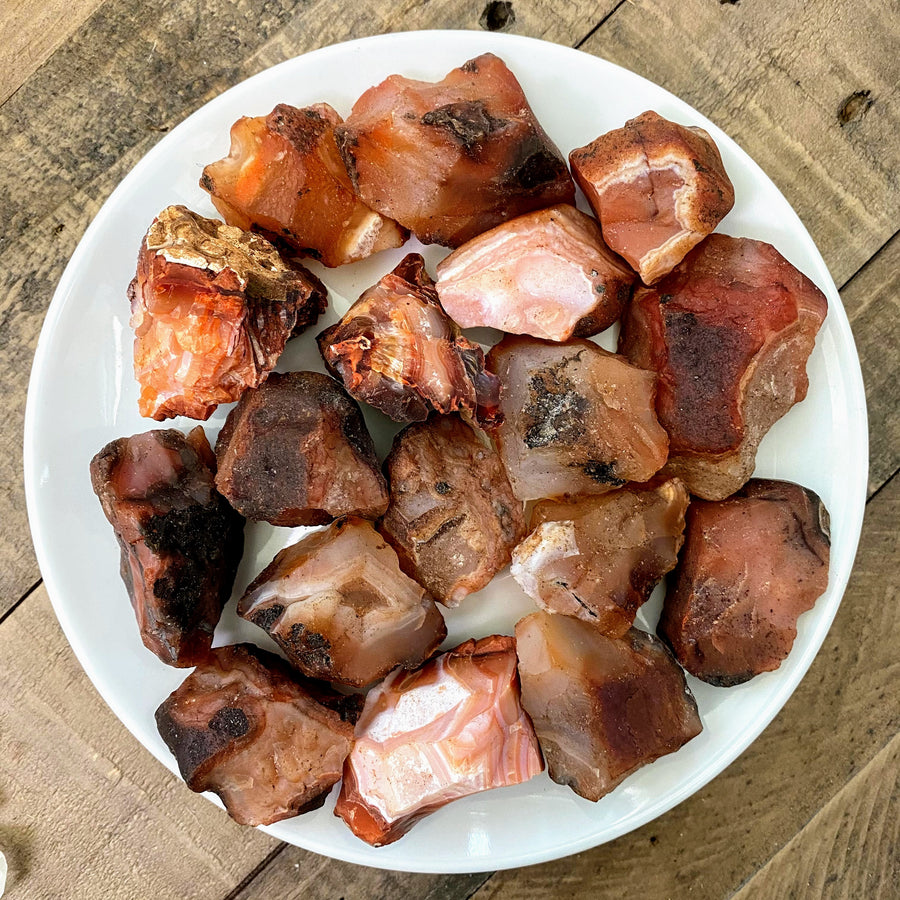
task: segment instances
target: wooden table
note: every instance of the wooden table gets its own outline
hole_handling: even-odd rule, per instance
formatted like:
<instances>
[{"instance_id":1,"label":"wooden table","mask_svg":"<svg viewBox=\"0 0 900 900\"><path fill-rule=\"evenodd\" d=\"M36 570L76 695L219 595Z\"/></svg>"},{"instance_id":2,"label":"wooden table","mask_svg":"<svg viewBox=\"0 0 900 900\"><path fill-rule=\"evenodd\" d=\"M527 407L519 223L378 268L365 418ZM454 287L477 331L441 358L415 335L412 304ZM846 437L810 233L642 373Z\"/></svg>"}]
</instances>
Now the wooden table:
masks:
<instances>
[{"instance_id":1,"label":"wooden table","mask_svg":"<svg viewBox=\"0 0 900 900\"><path fill-rule=\"evenodd\" d=\"M0 359L6 406L0 463L0 844L10 864L10 898L70 898L255 900L259 898L564 898L900 897L898 730L900 608L897 604L900 434L898 360L900 353L900 132L897 0L514 0L510 3L298 0L4 0L0 13ZM500 28L580 48L631 68L673 91L723 127L762 165L798 211L828 263L852 322L866 381L871 431L869 506L854 574L830 635L805 679L782 713L742 757L704 789L662 818L612 843L561 861L516 871L444 877L387 873L327 860L239 826L161 767L112 716L82 672L52 614L29 541L21 480L21 434L27 379L42 319L62 269L90 220L118 181L167 130L226 87L278 61L333 42L382 32L422 28Z\"/></svg>"}]
</instances>

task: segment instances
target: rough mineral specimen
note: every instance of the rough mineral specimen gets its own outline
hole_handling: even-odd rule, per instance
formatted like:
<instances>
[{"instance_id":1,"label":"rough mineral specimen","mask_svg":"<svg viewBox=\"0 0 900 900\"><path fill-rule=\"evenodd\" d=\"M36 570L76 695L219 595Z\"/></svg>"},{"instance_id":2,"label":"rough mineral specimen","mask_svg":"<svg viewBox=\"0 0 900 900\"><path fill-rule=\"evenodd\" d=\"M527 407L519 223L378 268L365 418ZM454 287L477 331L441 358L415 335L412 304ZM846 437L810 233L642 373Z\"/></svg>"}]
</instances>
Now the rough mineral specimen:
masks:
<instances>
[{"instance_id":1,"label":"rough mineral specimen","mask_svg":"<svg viewBox=\"0 0 900 900\"><path fill-rule=\"evenodd\" d=\"M665 480L655 479L647 485L630 485L601 496L575 498L572 502L541 501L532 509L532 533L514 549L511 572L522 588L546 611L579 617L610 636L621 637L629 630L641 605L646 602L660 578L675 567L683 540L684 518L689 500L687 489L677 478Z\"/></svg>"},{"instance_id":2,"label":"rough mineral specimen","mask_svg":"<svg viewBox=\"0 0 900 900\"><path fill-rule=\"evenodd\" d=\"M92 486L115 532L121 551L121 574L131 599L143 643L166 664L191 667L206 656L224 605L230 596L243 548L243 520L215 489L215 460L201 426L195 427L187 437L177 430L157 430L111 441L93 459L90 466Z\"/></svg>"},{"instance_id":3,"label":"rough mineral specimen","mask_svg":"<svg viewBox=\"0 0 900 900\"><path fill-rule=\"evenodd\" d=\"M310 535L281 551L250 586L238 606L238 614L266 630L284 651L290 662L307 676L360 687L383 677L394 667L415 668L430 656L447 635L444 621L433 600L420 585L402 573L395 553L368 521L351 517L334 523L328 529Z\"/></svg>"},{"instance_id":4,"label":"rough mineral specimen","mask_svg":"<svg viewBox=\"0 0 900 900\"><path fill-rule=\"evenodd\" d=\"M566 616L537 612L519 621L516 627L516 644L522 688L522 703L532 720L551 778L591 801L597 801L642 766L678 749L702 731L697 707L680 668L658 639L634 628L618 639L605 636L587 622Z\"/></svg>"},{"instance_id":5,"label":"rough mineral specimen","mask_svg":"<svg viewBox=\"0 0 900 900\"><path fill-rule=\"evenodd\" d=\"M758 445L771 426L807 394L806 363L828 308L823 293L770 245L763 242L714 234L693 250L677 268L652 289L638 290L624 318L618 349L635 365L659 373L656 412L670 439L670 457L666 471L681 478L692 493L707 499L723 499L745 483L753 471Z\"/></svg>"},{"instance_id":6,"label":"rough mineral specimen","mask_svg":"<svg viewBox=\"0 0 900 900\"><path fill-rule=\"evenodd\" d=\"M340 796L334 809L359 838L375 846L391 843L404 835L417 820L455 799L489 789L527 781L544 768L532 725L520 704L514 640L509 637L496 635L479 640L470 640L410 673L397 670L369 693L356 729L356 743L346 762Z\"/></svg>"},{"instance_id":7,"label":"rough mineral specimen","mask_svg":"<svg viewBox=\"0 0 900 900\"><path fill-rule=\"evenodd\" d=\"M508 219L556 203L574 203L574 186L563 157L538 123L515 76L500 59L488 52L451 71L442 82L430 83L393 75L364 93L355 104L348 120L335 128L336 140L354 186L363 202L411 230L422 242L457 246Z\"/></svg>"},{"instance_id":8,"label":"rough mineral specimen","mask_svg":"<svg viewBox=\"0 0 900 900\"><path fill-rule=\"evenodd\" d=\"M217 485L234 507L247 517L285 526L324 524L337 517L352 514L375 519L385 511L390 497L359 407L332 378L316 372L295 372L286 374L274 373L261 387L246 392L236 407L230 412L216 444L218 463Z\"/></svg>"},{"instance_id":9,"label":"rough mineral specimen","mask_svg":"<svg viewBox=\"0 0 900 900\"><path fill-rule=\"evenodd\" d=\"M729 686L741 683L760 673L777 669L793 647L799 615L810 609L827 587L829 562L828 514L820 498L813 491L788 482L754 478L732 497L720 502L693 501L688 511L686 541L674 580L668 591L658 631L672 647L681 665L695 676L714 685Z\"/></svg>"},{"instance_id":10,"label":"rough mineral specimen","mask_svg":"<svg viewBox=\"0 0 900 900\"><path fill-rule=\"evenodd\" d=\"M401 567L446 606L457 606L466 595L484 587L498 571L509 563L511 550L526 532L522 503L514 497L501 461L487 440L456 416L440 416L404 429L396 438L386 463L392 501L378 528L398 553Z\"/></svg>"},{"instance_id":11,"label":"rough mineral specimen","mask_svg":"<svg viewBox=\"0 0 900 900\"><path fill-rule=\"evenodd\" d=\"M695 245L712 232L734 204L734 189L724 169L719 151L709 134L699 127L686 127L667 120L651 110L626 123L624 127L604 134L586 146L572 151L569 157L573 173L601 224L604 238L611 249L624 257L649 286L673 269Z\"/></svg>"},{"instance_id":12,"label":"rough mineral specimen","mask_svg":"<svg viewBox=\"0 0 900 900\"><path fill-rule=\"evenodd\" d=\"M576 339L560 345L526 337L507 336L488 353L487 365L499 377L502 388L500 410L502 422L493 432L515 495L523 500L604 493L631 481L647 481L666 462L668 441L654 410L656 379L653 373L633 367L622 357L611 354L589 341Z\"/></svg>"},{"instance_id":13,"label":"rough mineral specimen","mask_svg":"<svg viewBox=\"0 0 900 900\"><path fill-rule=\"evenodd\" d=\"M467 242L438 264L436 288L444 309L463 328L484 326L556 341L597 334L617 320L630 296L635 275L605 245L597 222L571 205L563 204L517 217Z\"/></svg>"},{"instance_id":14,"label":"rough mineral specimen","mask_svg":"<svg viewBox=\"0 0 900 900\"><path fill-rule=\"evenodd\" d=\"M327 366L344 384L351 395L381 410L397 422L424 421L432 410L442 414L458 411L476 412L487 421L495 415L499 401L499 382L485 370L483 350L463 337L458 326L444 313L420 254L409 254L375 285L364 292L343 318L318 336L319 347Z\"/></svg>"},{"instance_id":15,"label":"rough mineral specimen","mask_svg":"<svg viewBox=\"0 0 900 900\"><path fill-rule=\"evenodd\" d=\"M282 660L247 643L214 649L185 681L156 711L156 723L161 736L176 758L182 776L193 792L212 791L220 797L230 815L240 824L266 825L321 806L330 788L337 782L353 739L353 727L345 718L353 706L346 698L292 674Z\"/></svg>"},{"instance_id":16,"label":"rough mineral specimen","mask_svg":"<svg viewBox=\"0 0 900 900\"><path fill-rule=\"evenodd\" d=\"M138 407L142 415L160 420L180 415L206 420L220 403L236 401L246 388L259 386L273 368L289 338L315 322L327 304L327 290L317 278L301 267L288 267L273 245L264 238L198 215L179 205L165 208L149 227L138 256L137 273L128 290L131 307L131 326L135 329L134 372L141 389Z\"/></svg>"},{"instance_id":17,"label":"rough mineral specimen","mask_svg":"<svg viewBox=\"0 0 900 900\"><path fill-rule=\"evenodd\" d=\"M228 156L205 167L199 184L212 195L213 203L228 224L259 231L278 244L282 243L331 267L359 260L384 249L402 246L409 232L363 204L356 196L334 140L334 127L343 121L330 105L322 103L300 109L281 103L267 116L239 119L231 128L231 149Z\"/></svg>"}]
</instances>

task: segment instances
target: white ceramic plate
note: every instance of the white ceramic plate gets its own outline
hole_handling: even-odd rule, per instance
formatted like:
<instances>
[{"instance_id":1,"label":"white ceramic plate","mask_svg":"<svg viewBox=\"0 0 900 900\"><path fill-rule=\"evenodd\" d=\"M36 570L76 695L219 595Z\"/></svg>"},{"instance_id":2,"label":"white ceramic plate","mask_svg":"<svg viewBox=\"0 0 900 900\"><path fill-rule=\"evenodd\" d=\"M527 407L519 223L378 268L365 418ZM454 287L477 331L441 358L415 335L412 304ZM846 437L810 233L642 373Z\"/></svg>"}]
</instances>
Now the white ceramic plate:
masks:
<instances>
[{"instance_id":1,"label":"white ceramic plate","mask_svg":"<svg viewBox=\"0 0 900 900\"><path fill-rule=\"evenodd\" d=\"M779 670L729 690L690 680L703 717L704 733L677 752L643 769L595 805L542 775L525 784L457 801L416 825L408 835L391 846L374 850L359 840L332 814L333 796L323 809L266 828L271 835L328 856L384 868L449 873L513 867L557 858L610 840L653 819L700 788L743 751L781 708L809 666L832 621L851 568L861 526L866 486L867 446L864 395L858 361L846 316L824 262L793 210L761 170L727 136L689 106L650 82L600 59L564 47L515 36L468 32L424 32L385 35L326 48L284 63L247 80L201 108L164 138L121 183L86 232L59 284L40 337L29 390L25 432L25 463L28 510L40 566L59 620L84 669L113 711L152 754L174 771L174 761L155 730L154 710L188 673L165 666L141 645L118 568L118 546L89 484L88 466L92 455L111 439L162 426L138 416L125 291L134 271L137 248L151 220L165 204L182 203L207 216L216 213L197 183L203 166L227 153L229 127L239 116L266 114L279 101L301 106L326 99L344 116L363 90L396 72L433 81L474 55L490 50L503 57L519 78L541 123L565 154L649 108L681 123L702 125L714 136L736 189L736 205L720 230L771 242L827 293L831 309L809 363L810 395L773 428L760 449L757 474L797 481L817 491L833 515L830 589L802 619L793 652ZM336 271L313 267L333 291L331 308L318 327L290 344L279 369L322 368L312 337L416 244ZM511 630L517 618L534 607L506 573L448 615L449 646L467 637ZM291 536L291 530L253 524L236 586L237 594ZM262 631L236 618L231 601L216 635L217 645L243 639L267 644ZM393 430L371 410L367 416L383 455ZM638 621L652 631L659 611L659 590ZM213 441L228 409L220 409L206 426ZM445 251L432 246L424 251L430 270ZM171 425L187 430L194 422L176 419ZM613 330L601 342L613 348Z\"/></svg>"}]
</instances>

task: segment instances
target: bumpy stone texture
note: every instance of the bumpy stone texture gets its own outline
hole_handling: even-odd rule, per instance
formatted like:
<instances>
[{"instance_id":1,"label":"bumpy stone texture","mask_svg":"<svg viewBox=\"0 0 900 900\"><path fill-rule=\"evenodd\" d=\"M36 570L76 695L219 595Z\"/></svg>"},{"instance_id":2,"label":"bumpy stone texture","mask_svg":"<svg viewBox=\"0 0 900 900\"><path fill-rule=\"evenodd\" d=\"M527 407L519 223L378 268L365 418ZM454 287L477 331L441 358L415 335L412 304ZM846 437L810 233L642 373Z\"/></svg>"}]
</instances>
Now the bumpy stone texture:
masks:
<instances>
[{"instance_id":1,"label":"bumpy stone texture","mask_svg":"<svg viewBox=\"0 0 900 900\"><path fill-rule=\"evenodd\" d=\"M387 487L359 407L331 377L315 372L274 373L260 388L248 391L229 415L215 445L218 462L217 486L233 506L249 518L284 526L325 524L340 516L353 514L374 519L385 511L388 501Z\"/></svg>"},{"instance_id":2,"label":"bumpy stone texture","mask_svg":"<svg viewBox=\"0 0 900 900\"><path fill-rule=\"evenodd\" d=\"M771 426L808 393L806 363L828 309L825 295L768 243L714 234L692 251L676 269L653 288L638 290L624 317L618 350L634 364L659 374L656 409L670 440L670 458L665 472L681 477L692 493L710 501L731 495L752 475L758 445Z\"/></svg>"},{"instance_id":3,"label":"bumpy stone texture","mask_svg":"<svg viewBox=\"0 0 900 900\"><path fill-rule=\"evenodd\" d=\"M672 270L692 248L710 234L734 205L734 190L724 168L719 152L709 133L698 127L684 127L649 111L627 122L624 127L604 134L586 146L572 151L569 157L574 177L601 223L604 238L611 249L625 258L649 286Z\"/></svg>"},{"instance_id":4,"label":"bumpy stone texture","mask_svg":"<svg viewBox=\"0 0 900 900\"><path fill-rule=\"evenodd\" d=\"M134 371L141 388L138 407L142 415L160 420L180 415L206 420L219 404L236 401L246 389L262 383L276 363L290 337L316 321L328 302L326 287L306 269L286 265L273 245L264 238L198 215L179 205L165 208L150 226L138 254L137 274L127 289L131 306L131 325L135 330Z\"/></svg>"},{"instance_id":5,"label":"bumpy stone texture","mask_svg":"<svg viewBox=\"0 0 900 900\"><path fill-rule=\"evenodd\" d=\"M585 337L601 332L618 319L631 294L635 274L605 245L597 222L571 205L561 204L518 217L475 238L454 251L437 266L436 290L447 313L463 328L488 326L502 331L559 341L575 336Z\"/></svg>"},{"instance_id":6,"label":"bumpy stone texture","mask_svg":"<svg viewBox=\"0 0 900 900\"><path fill-rule=\"evenodd\" d=\"M355 733L357 740L345 766L341 792L334 810L358 837L377 847L402 837L416 821L453 800L485 790L520 783L539 773L544 768L532 725L521 706L514 639L495 635L478 640L470 640L429 662L415 673L395 672L369 693Z\"/></svg>"},{"instance_id":7,"label":"bumpy stone texture","mask_svg":"<svg viewBox=\"0 0 900 900\"><path fill-rule=\"evenodd\" d=\"M792 483L765 479L753 479L732 497L720 502L693 501L688 511L686 540L678 568L666 597L658 632L672 647L680 663L694 676L715 685L732 686L779 667L792 648L799 616L811 608L827 587L830 550L827 510L815 492Z\"/></svg>"},{"instance_id":8,"label":"bumpy stone texture","mask_svg":"<svg viewBox=\"0 0 900 900\"><path fill-rule=\"evenodd\" d=\"M355 718L353 702L330 690L296 677L280 659L247 643L215 649L155 712L158 731L176 758L183 778L193 791L214 791L222 800L230 816L243 825L269 824L321 806L330 788L337 782L353 739L353 727L347 719Z\"/></svg>"},{"instance_id":9,"label":"bumpy stone texture","mask_svg":"<svg viewBox=\"0 0 900 900\"><path fill-rule=\"evenodd\" d=\"M482 348L463 337L457 324L444 312L420 254L409 254L375 285L365 291L338 323L323 331L317 339L326 364L352 396L379 409L397 422L424 421L430 413L469 412L490 420L499 403L499 385L496 378L485 371Z\"/></svg>"},{"instance_id":10,"label":"bumpy stone texture","mask_svg":"<svg viewBox=\"0 0 900 900\"><path fill-rule=\"evenodd\" d=\"M457 606L466 595L485 586L497 572L509 563L511 550L526 532L522 502L514 497L501 461L488 440L454 415L431 418L427 423L410 426L398 435L385 464L390 486L391 504L377 527L398 553L401 567L447 606Z\"/></svg>"},{"instance_id":11,"label":"bumpy stone texture","mask_svg":"<svg viewBox=\"0 0 900 900\"><path fill-rule=\"evenodd\" d=\"M622 637L632 625L636 614L662 576L674 568L683 539L684 519L689 500L687 490L677 478L665 480L655 479L648 485L630 485L598 497L583 497L571 502L542 501L533 508L531 520L533 531L514 551L511 573L520 585L544 610L582 618L609 636Z\"/></svg>"},{"instance_id":12,"label":"bumpy stone texture","mask_svg":"<svg viewBox=\"0 0 900 900\"><path fill-rule=\"evenodd\" d=\"M396 553L367 521L352 517L335 522L327 529L310 535L281 551L267 568L254 580L238 605L238 614L269 632L296 668L310 677L361 687L383 677L394 667L415 668L435 651L446 636L445 623L430 594L400 570Z\"/></svg>"},{"instance_id":13,"label":"bumpy stone texture","mask_svg":"<svg viewBox=\"0 0 900 900\"><path fill-rule=\"evenodd\" d=\"M610 638L582 620L538 611L516 624L516 644L522 688L522 702L533 722L552 780L567 785L585 799L597 801L639 768L679 748L701 732L702 727L693 696L687 686L682 671L660 640L635 628L620 638Z\"/></svg>"},{"instance_id":14,"label":"bumpy stone texture","mask_svg":"<svg viewBox=\"0 0 900 900\"><path fill-rule=\"evenodd\" d=\"M186 437L178 430L157 430L111 441L93 458L90 468L92 486L115 532L121 551L121 574L131 599L143 643L165 663L183 667L194 665L205 657L224 606L230 596L243 548L243 519L215 489L215 459L200 425Z\"/></svg>"}]
</instances>

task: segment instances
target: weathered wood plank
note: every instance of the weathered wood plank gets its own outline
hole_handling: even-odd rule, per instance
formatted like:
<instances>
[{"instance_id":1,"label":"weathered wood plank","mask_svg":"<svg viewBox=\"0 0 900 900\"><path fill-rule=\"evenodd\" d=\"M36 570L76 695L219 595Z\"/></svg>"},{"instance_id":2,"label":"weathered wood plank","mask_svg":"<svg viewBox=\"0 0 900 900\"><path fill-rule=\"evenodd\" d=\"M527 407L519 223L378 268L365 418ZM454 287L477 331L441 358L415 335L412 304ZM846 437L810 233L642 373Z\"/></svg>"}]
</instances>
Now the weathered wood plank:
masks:
<instances>
[{"instance_id":1,"label":"weathered wood plank","mask_svg":"<svg viewBox=\"0 0 900 900\"><path fill-rule=\"evenodd\" d=\"M900 468L900 233L842 290L842 298L850 319L861 363L866 390L869 423L870 443L869 496Z\"/></svg>"},{"instance_id":2,"label":"weathered wood plank","mask_svg":"<svg viewBox=\"0 0 900 900\"><path fill-rule=\"evenodd\" d=\"M622 5L582 48L639 72L694 105L738 141L775 181L804 221L840 286L896 232L900 199L900 60L896 51L900 30L900 10L896 1L862 0L856 3L792 0L773 2L710 2L706 0L632 0Z\"/></svg>"},{"instance_id":3,"label":"weathered wood plank","mask_svg":"<svg viewBox=\"0 0 900 900\"><path fill-rule=\"evenodd\" d=\"M466 900L490 877L485 873L454 875L432 875L394 872L358 866L325 858L289 845L246 888L235 895L233 900L337 900L393 900L398 897L407 900Z\"/></svg>"},{"instance_id":4,"label":"weathered wood plank","mask_svg":"<svg viewBox=\"0 0 900 900\"><path fill-rule=\"evenodd\" d=\"M0 21L0 105L18 89L72 33L76 31L91 14L105 0L78 0L72 3L61 0L18 0L3 5Z\"/></svg>"},{"instance_id":5,"label":"weathered wood plank","mask_svg":"<svg viewBox=\"0 0 900 900\"><path fill-rule=\"evenodd\" d=\"M895 698L900 695L900 670L895 649L900 641L900 550L895 533L900 516L900 478L893 478L869 505L856 566L836 620L815 662L782 712L747 752L706 787L660 819L607 845L550 864L495 874L472 900L536 900L548 896L596 900L633 895L637 878L642 899L691 896L695 900L729 897L795 835L900 729L900 715Z\"/></svg>"},{"instance_id":6,"label":"weathered wood plank","mask_svg":"<svg viewBox=\"0 0 900 900\"><path fill-rule=\"evenodd\" d=\"M456 0L447 4L407 4L408 9L386 2L338 6L321 0L313 4L265 0L173 2L152 18L139 0L110 0L0 110L0 362L9 403L0 436L0 533L11 539L0 547L0 615L39 577L27 534L21 473L21 434L27 378L43 316L66 261L91 218L116 184L165 131L211 97L266 66L333 41L404 28L449 27L455 23L476 28L483 8ZM507 30L577 43L615 1L598 4L558 0L517 3Z\"/></svg>"},{"instance_id":7,"label":"weathered wood plank","mask_svg":"<svg viewBox=\"0 0 900 900\"><path fill-rule=\"evenodd\" d=\"M0 625L0 677L4 699L0 709L0 843L9 863L9 896L18 900L45 900L52 897L141 900L151 897L184 900L218 900L240 883L277 843L261 832L240 827L200 795L193 794L140 746L106 707L79 666L54 617L45 591L42 586Z\"/></svg>"},{"instance_id":8,"label":"weathered wood plank","mask_svg":"<svg viewBox=\"0 0 900 900\"><path fill-rule=\"evenodd\" d=\"M841 900L894 900L900 891L900 857L896 851L900 841L900 736L897 736L853 779L755 876L734 896L734 900L753 900L760 897Z\"/></svg>"},{"instance_id":9,"label":"weathered wood plank","mask_svg":"<svg viewBox=\"0 0 900 900\"><path fill-rule=\"evenodd\" d=\"M501 30L573 46L587 35L593 26L615 7L619 0L602 0L598 2L555 0L517 0L509 3L503 13L491 15L491 8L505 6L487 1L445 0L441 3L406 3L403 8L386 4L335 4L330 0L316 0L309 9L293 17L253 58L261 69L298 54L297 46L307 46L312 33L316 47L367 35L400 31L443 28L479 30L508 16Z\"/></svg>"}]
</instances>

